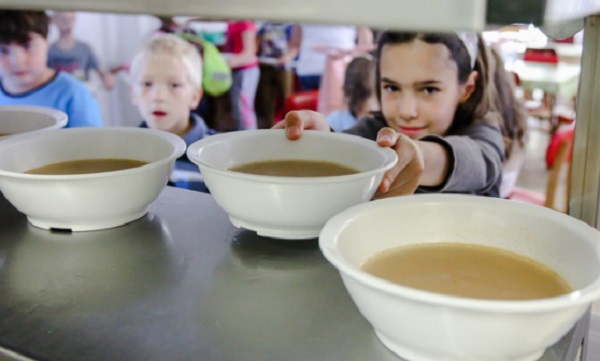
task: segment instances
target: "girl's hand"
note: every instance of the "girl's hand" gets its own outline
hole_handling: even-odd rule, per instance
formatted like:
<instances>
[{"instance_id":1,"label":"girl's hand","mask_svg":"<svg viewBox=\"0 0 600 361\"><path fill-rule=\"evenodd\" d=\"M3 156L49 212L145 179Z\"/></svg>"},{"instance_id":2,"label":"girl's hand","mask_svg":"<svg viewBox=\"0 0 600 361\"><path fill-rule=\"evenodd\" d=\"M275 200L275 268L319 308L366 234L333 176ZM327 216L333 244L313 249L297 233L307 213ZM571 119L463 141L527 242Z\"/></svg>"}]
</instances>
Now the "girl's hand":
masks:
<instances>
[{"instance_id":1,"label":"girl's hand","mask_svg":"<svg viewBox=\"0 0 600 361\"><path fill-rule=\"evenodd\" d=\"M385 173L382 182L373 198L378 199L402 195L413 194L420 182L420 178L424 171L424 164L423 155L416 142L412 140L408 137L389 128L382 128L377 135L377 145L384 147L392 147L398 155L398 162L394 167Z\"/></svg>"},{"instance_id":2,"label":"girl's hand","mask_svg":"<svg viewBox=\"0 0 600 361\"><path fill-rule=\"evenodd\" d=\"M285 129L287 137L291 140L295 140L300 138L304 130L311 130L330 131L330 128L325 116L322 114L314 111L306 110L301 110L299 111L294 111L288 112L283 120L275 124L271 129Z\"/></svg>"}]
</instances>

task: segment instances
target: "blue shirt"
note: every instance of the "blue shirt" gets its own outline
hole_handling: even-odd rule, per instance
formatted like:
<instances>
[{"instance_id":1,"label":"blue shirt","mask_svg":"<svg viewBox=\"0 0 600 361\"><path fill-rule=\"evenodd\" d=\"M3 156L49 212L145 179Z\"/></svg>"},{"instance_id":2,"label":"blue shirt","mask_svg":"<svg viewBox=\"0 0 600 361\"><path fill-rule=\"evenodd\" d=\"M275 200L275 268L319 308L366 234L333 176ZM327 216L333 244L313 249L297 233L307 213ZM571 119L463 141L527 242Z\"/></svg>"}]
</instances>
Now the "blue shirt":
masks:
<instances>
[{"instance_id":1,"label":"blue shirt","mask_svg":"<svg viewBox=\"0 0 600 361\"><path fill-rule=\"evenodd\" d=\"M185 152L181 157L177 159L172 173L170 177L170 184L180 188L184 188L204 192L209 193L208 189L204 183L202 176L197 165L189 160ZM182 138L188 147L192 144L206 136L215 134L218 132L209 128L201 117L195 113L191 113L190 120L192 127ZM147 124L144 121L139 127L148 128Z\"/></svg>"},{"instance_id":2,"label":"blue shirt","mask_svg":"<svg viewBox=\"0 0 600 361\"><path fill-rule=\"evenodd\" d=\"M357 120L350 112L346 111L334 111L327 116L327 121L329 125L334 131L339 132L352 127L356 124Z\"/></svg>"},{"instance_id":3,"label":"blue shirt","mask_svg":"<svg viewBox=\"0 0 600 361\"><path fill-rule=\"evenodd\" d=\"M68 115L67 127L101 126L103 125L98 105L94 97L84 84L69 74L62 72L56 72L56 74L46 83L37 88L27 92L18 94L10 94L3 87L0 80L0 105L32 105L46 107L62 111Z\"/></svg>"}]
</instances>

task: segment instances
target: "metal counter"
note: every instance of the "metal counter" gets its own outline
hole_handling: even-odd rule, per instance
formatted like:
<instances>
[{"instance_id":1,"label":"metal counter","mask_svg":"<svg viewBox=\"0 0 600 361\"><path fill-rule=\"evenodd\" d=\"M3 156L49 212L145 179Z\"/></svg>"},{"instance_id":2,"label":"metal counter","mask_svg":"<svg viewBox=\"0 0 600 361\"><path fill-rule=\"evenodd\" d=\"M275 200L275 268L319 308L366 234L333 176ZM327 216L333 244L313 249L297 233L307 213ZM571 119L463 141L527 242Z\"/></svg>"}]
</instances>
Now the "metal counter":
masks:
<instances>
[{"instance_id":1,"label":"metal counter","mask_svg":"<svg viewBox=\"0 0 600 361\"><path fill-rule=\"evenodd\" d=\"M263 238L250 231L236 229L209 195L167 187L152 205L149 214L123 227L100 231L72 233L55 233L35 228L0 195L0 347L6 351L0 360L9 359L16 354L36 360L55 361L112 360L142 361L165 360L258 360L396 361L400 360L379 342L367 321L361 316L345 290L338 273L320 253L317 240L285 241ZM545 353L541 361L573 360L589 324L585 317L575 329Z\"/></svg>"}]
</instances>

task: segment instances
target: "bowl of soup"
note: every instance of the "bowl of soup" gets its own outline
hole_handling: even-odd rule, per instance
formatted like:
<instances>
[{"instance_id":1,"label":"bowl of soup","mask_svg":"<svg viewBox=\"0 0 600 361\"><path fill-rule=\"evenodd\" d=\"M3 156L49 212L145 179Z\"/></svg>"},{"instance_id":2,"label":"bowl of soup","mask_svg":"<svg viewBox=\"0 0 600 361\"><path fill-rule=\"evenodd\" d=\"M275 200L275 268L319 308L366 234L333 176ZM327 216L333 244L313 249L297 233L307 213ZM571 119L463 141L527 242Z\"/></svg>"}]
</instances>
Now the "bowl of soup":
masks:
<instances>
[{"instance_id":1,"label":"bowl of soup","mask_svg":"<svg viewBox=\"0 0 600 361\"><path fill-rule=\"evenodd\" d=\"M547 348L553 345L573 328L594 300L600 298L600 233L580 220L543 207L500 199L463 195L436 194L408 196L375 201L349 208L328 221L319 236L320 249L328 261L336 267L350 296L381 342L392 351L404 359L414 361L446 361L481 360L526 361L539 360Z\"/></svg>"},{"instance_id":2,"label":"bowl of soup","mask_svg":"<svg viewBox=\"0 0 600 361\"><path fill-rule=\"evenodd\" d=\"M70 128L47 132L36 132L26 136L12 137L0 143L0 190L6 199L27 216L30 223L39 228L75 231L85 231L116 227L140 218L147 213L150 205L158 196L167 183L176 159L185 152L185 142L176 135L158 130L121 127L106 127L102 128Z\"/></svg>"},{"instance_id":3,"label":"bowl of soup","mask_svg":"<svg viewBox=\"0 0 600 361\"><path fill-rule=\"evenodd\" d=\"M287 139L284 130L265 129L230 132L210 136L190 145L187 152L188 158L198 166L214 199L228 214L233 225L254 231L259 235L282 239L297 239L316 238L327 220L337 213L351 206L371 200L385 172L395 164L397 156L393 149L378 147L375 142L352 135L313 131L305 131L301 138L294 141Z\"/></svg>"},{"instance_id":4,"label":"bowl of soup","mask_svg":"<svg viewBox=\"0 0 600 361\"><path fill-rule=\"evenodd\" d=\"M65 127L68 121L68 117L66 113L54 109L36 106L0 106L0 140L9 138L9 137L32 132L59 129Z\"/></svg>"}]
</instances>

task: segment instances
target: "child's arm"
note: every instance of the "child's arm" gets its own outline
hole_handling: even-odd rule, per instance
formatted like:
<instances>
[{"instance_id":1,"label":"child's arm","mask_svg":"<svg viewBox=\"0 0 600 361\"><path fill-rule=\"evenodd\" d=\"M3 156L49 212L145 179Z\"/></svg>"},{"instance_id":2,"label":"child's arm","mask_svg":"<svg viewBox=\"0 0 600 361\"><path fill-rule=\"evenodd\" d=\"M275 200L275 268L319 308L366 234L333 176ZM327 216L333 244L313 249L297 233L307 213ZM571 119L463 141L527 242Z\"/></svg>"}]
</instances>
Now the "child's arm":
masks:
<instances>
[{"instance_id":1,"label":"child's arm","mask_svg":"<svg viewBox=\"0 0 600 361\"><path fill-rule=\"evenodd\" d=\"M429 136L424 139L434 141L446 148L451 161L444 183L430 190L435 191L443 191L490 195L499 195L494 193L500 191L492 188L498 188L502 173L504 158L504 143L500 129L496 126L491 125L484 122L476 122L463 132L459 134L442 137Z\"/></svg>"},{"instance_id":2,"label":"child's arm","mask_svg":"<svg viewBox=\"0 0 600 361\"><path fill-rule=\"evenodd\" d=\"M384 177L380 191L385 193L377 194L378 198L407 194L405 183L408 177L418 177L418 186L427 191L436 192L449 192L493 195L502 174L504 149L502 136L499 128L480 122L473 125L463 133L446 137L434 136L427 136L417 141L412 141L423 159L423 169L421 174L417 174L418 167L411 170L409 166L403 167L402 158L410 159L411 148L405 145L405 139L388 128L382 129L378 135L377 140L380 145L385 146L393 145L400 158L397 166ZM397 137L396 143L391 142Z\"/></svg>"},{"instance_id":3,"label":"child's arm","mask_svg":"<svg viewBox=\"0 0 600 361\"><path fill-rule=\"evenodd\" d=\"M438 186L443 183L447 176L450 161L448 152L442 145L434 142L420 141L413 141L408 137L391 129L386 127L381 130L377 136L377 144L383 147L392 147L400 157L395 167L385 174L375 198L384 198L414 193L418 186L428 186L433 187Z\"/></svg>"},{"instance_id":4,"label":"child's arm","mask_svg":"<svg viewBox=\"0 0 600 361\"><path fill-rule=\"evenodd\" d=\"M278 60L278 65L283 65L287 64L294 59L295 59L299 52L300 45L301 39L301 28L297 25L293 25L291 29L290 39L288 41L288 52L282 55Z\"/></svg>"},{"instance_id":5,"label":"child's arm","mask_svg":"<svg viewBox=\"0 0 600 361\"><path fill-rule=\"evenodd\" d=\"M107 90L110 90L114 87L115 81L114 77L112 76L111 72L102 70L103 69L97 68L96 70L102 81L104 86Z\"/></svg>"},{"instance_id":6,"label":"child's arm","mask_svg":"<svg viewBox=\"0 0 600 361\"><path fill-rule=\"evenodd\" d=\"M393 147L399 156L397 165L386 173L375 198L380 198L411 194L419 187L439 192L444 191L483 194L494 187L501 175L504 149L501 131L495 127L478 122L461 135L445 137L429 136L416 141L387 127L380 130L376 139L379 145ZM288 138L299 139L304 129L330 131L325 115L316 112L304 110L288 113L283 121L276 124L273 128L286 129ZM357 131L350 133L355 134L362 133Z\"/></svg>"}]
</instances>

